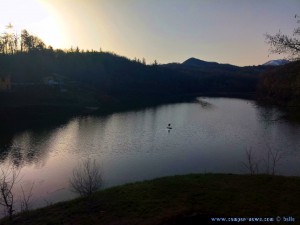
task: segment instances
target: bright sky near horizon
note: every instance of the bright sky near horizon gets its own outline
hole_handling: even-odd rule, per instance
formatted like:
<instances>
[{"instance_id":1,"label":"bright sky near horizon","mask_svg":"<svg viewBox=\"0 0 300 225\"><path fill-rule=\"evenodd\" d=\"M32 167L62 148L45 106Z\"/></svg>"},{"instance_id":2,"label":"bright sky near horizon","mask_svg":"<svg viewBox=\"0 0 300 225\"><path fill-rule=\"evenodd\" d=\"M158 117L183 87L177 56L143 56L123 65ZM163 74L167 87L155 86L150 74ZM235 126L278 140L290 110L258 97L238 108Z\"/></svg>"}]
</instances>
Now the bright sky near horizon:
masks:
<instances>
[{"instance_id":1,"label":"bright sky near horizon","mask_svg":"<svg viewBox=\"0 0 300 225\"><path fill-rule=\"evenodd\" d=\"M181 62L192 56L206 61L212 61L243 66L248 65L258 65L272 59L282 58L282 56L274 55L269 55L268 46L265 42L264 33L274 34L280 30L284 33L291 34L294 28L298 25L294 16L300 13L300 0L0 0L0 29L1 33L5 31L5 26L11 23L18 34L22 28L39 37L48 45L58 48L65 49L78 46L82 49L91 49L109 51L131 58L146 58L147 63L152 63L155 59L160 63Z\"/></svg>"}]
</instances>

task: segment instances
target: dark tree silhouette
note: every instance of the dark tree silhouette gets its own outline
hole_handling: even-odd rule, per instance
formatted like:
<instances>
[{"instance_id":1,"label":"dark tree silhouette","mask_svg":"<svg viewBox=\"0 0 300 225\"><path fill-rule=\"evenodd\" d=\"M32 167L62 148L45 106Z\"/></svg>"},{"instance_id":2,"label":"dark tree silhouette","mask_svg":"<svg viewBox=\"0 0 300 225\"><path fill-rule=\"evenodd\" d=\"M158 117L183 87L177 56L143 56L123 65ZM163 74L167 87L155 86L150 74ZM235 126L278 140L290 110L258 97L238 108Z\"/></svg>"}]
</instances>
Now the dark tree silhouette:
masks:
<instances>
[{"instance_id":1,"label":"dark tree silhouette","mask_svg":"<svg viewBox=\"0 0 300 225\"><path fill-rule=\"evenodd\" d=\"M27 30L22 30L21 35L21 52L27 52L35 50L41 50L45 49L46 46L42 40L35 36L29 34Z\"/></svg>"},{"instance_id":2,"label":"dark tree silhouette","mask_svg":"<svg viewBox=\"0 0 300 225\"><path fill-rule=\"evenodd\" d=\"M270 46L270 52L273 53L279 53L279 54L283 53L288 54L289 59L298 60L300 59L300 26L296 28L295 28L293 32L292 36L289 36L281 33L281 31L274 35L266 34L266 40L267 42ZM300 25L300 19L296 18L300 18L298 15L295 15L295 18Z\"/></svg>"},{"instance_id":3,"label":"dark tree silhouette","mask_svg":"<svg viewBox=\"0 0 300 225\"><path fill-rule=\"evenodd\" d=\"M83 162L73 170L73 175L70 179L71 190L77 193L81 196L90 196L95 192L100 189L103 185L103 179L101 171L101 166L96 161L96 160L87 159L87 160Z\"/></svg>"},{"instance_id":4,"label":"dark tree silhouette","mask_svg":"<svg viewBox=\"0 0 300 225\"><path fill-rule=\"evenodd\" d=\"M5 210L7 214L10 218L11 219L15 210L14 205L15 207L15 194L13 191L13 189L15 185L18 180L18 177L20 173L20 169L19 169L13 165L12 166L10 165L7 170L5 170L1 168L0 177L0 205L4 206Z\"/></svg>"},{"instance_id":5,"label":"dark tree silhouette","mask_svg":"<svg viewBox=\"0 0 300 225\"><path fill-rule=\"evenodd\" d=\"M18 46L18 39L19 39L18 35L14 34L13 29L13 28L12 24L8 24L6 27L6 31L0 37L0 53L7 54L13 54L17 52Z\"/></svg>"},{"instance_id":6,"label":"dark tree silhouette","mask_svg":"<svg viewBox=\"0 0 300 225\"><path fill-rule=\"evenodd\" d=\"M0 35L0 76L9 75L13 83L13 90L9 95L0 93L0 105L24 104L37 105L43 104L74 105L81 107L96 105L104 106L121 102L125 105L131 104L150 103L165 102L178 96L184 96L191 93L249 93L255 91L258 80L258 74L267 68L261 67L240 67L222 64L205 62L198 66L183 64L159 64L157 60L147 66L145 58L131 60L112 52L89 50L85 50L75 47L66 50L54 49L49 45L48 49L42 40L32 35L26 30L22 30L21 34L12 38L15 42L14 48L10 48L8 35ZM49 85L49 80L54 81L57 85Z\"/></svg>"}]
</instances>

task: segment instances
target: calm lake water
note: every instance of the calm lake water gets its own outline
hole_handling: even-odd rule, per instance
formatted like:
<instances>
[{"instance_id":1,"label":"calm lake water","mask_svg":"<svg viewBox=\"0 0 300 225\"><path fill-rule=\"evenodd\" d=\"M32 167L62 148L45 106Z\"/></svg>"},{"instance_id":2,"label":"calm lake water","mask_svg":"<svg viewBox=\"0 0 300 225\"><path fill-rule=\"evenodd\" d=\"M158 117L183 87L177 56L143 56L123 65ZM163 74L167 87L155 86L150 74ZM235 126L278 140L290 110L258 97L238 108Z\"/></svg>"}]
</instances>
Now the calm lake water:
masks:
<instances>
[{"instance_id":1,"label":"calm lake water","mask_svg":"<svg viewBox=\"0 0 300 225\"><path fill-rule=\"evenodd\" d=\"M34 182L32 206L37 207L76 197L70 190L69 183L73 168L87 158L96 159L100 162L106 187L136 181L177 174L200 173L249 173L244 165L246 161L246 149L252 149L254 160L259 164L259 172L266 172L268 165L268 148L279 155L280 159L276 165L276 174L300 176L300 125L278 120L280 113L273 109L265 109L248 100L221 98L198 98L199 102L171 104L135 111L116 113L105 116L90 116L73 118L58 127L47 128L40 130L27 130L13 134L9 136L1 135L0 139L1 147L0 163L3 169L11 162L21 166L21 180L16 186L16 195L20 197L20 184L26 193ZM170 122L173 129L169 131L165 128Z\"/></svg>"}]
</instances>

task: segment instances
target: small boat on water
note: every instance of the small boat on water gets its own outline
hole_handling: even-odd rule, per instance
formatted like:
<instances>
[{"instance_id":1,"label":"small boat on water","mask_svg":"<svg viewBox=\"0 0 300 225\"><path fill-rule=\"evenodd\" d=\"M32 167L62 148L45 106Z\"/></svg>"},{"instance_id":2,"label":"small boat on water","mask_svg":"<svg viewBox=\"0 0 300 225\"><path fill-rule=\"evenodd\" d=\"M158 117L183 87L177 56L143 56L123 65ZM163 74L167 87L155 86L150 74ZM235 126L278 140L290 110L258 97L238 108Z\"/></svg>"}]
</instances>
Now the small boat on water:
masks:
<instances>
[{"instance_id":1,"label":"small boat on water","mask_svg":"<svg viewBox=\"0 0 300 225\"><path fill-rule=\"evenodd\" d=\"M167 127L168 130L172 129L172 127L170 123L169 123Z\"/></svg>"}]
</instances>

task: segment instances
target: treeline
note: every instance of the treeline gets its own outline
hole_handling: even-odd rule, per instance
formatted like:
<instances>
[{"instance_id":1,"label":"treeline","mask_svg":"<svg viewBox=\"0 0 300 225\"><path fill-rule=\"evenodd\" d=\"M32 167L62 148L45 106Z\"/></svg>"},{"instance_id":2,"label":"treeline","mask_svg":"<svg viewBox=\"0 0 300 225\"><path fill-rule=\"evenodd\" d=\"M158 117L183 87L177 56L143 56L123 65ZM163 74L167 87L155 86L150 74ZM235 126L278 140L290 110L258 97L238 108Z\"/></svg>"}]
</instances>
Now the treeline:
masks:
<instances>
[{"instance_id":1,"label":"treeline","mask_svg":"<svg viewBox=\"0 0 300 225\"><path fill-rule=\"evenodd\" d=\"M46 47L45 43L39 38L33 35L30 35L27 30L23 30L21 31L21 35L18 35L12 31L13 27L10 23L6 28L8 29L0 36L0 53L5 54L14 54L18 52L28 52L35 51L44 50Z\"/></svg>"},{"instance_id":2,"label":"treeline","mask_svg":"<svg viewBox=\"0 0 300 225\"><path fill-rule=\"evenodd\" d=\"M255 93L259 82L259 74L260 74L268 70L269 68L262 66L254 66L240 67L227 64L222 64L205 62L203 65L194 65L188 62L192 59L190 59L185 62L181 64L176 63L166 64L165 67L169 68L175 71L181 72L186 77L192 78L197 81L189 85L191 90L195 92L212 93L222 93L226 95L229 95L233 93Z\"/></svg>"},{"instance_id":3,"label":"treeline","mask_svg":"<svg viewBox=\"0 0 300 225\"><path fill-rule=\"evenodd\" d=\"M150 94L183 93L187 91L185 88L185 79L180 74L163 68L159 68L156 61L150 66L146 66L145 59L140 60L138 59L131 60L125 57L122 57L110 52L80 50L78 47L65 50L53 49L51 46L47 47L41 39L30 34L24 29L19 36L12 33L6 32L0 37L0 76L10 76L14 84L24 84L28 83L43 84L45 77L58 76L65 82L63 83L71 88L79 90L91 90L95 95L108 94L121 95L133 93L146 94ZM17 91L19 86L14 89ZM27 89L32 88L28 85Z\"/></svg>"},{"instance_id":4,"label":"treeline","mask_svg":"<svg viewBox=\"0 0 300 225\"><path fill-rule=\"evenodd\" d=\"M12 55L6 54L0 54L0 65L2 74L9 74L14 82L37 82L35 83L43 82L43 78L55 74L59 75L67 82L79 82L83 85L109 91L140 90L154 92L168 92L177 93L185 92L185 80L180 73L154 65L148 66L140 62L128 59L109 52L87 51L53 50L48 48L39 51L27 52L18 52Z\"/></svg>"},{"instance_id":5,"label":"treeline","mask_svg":"<svg viewBox=\"0 0 300 225\"><path fill-rule=\"evenodd\" d=\"M81 50L77 47L66 50L54 49L50 46L47 47L45 43L39 38L23 30L19 36L9 32L5 32L0 38L0 76L9 75L14 85L12 93L18 93L23 98L29 99L37 98L35 103L39 101L43 98L48 101L51 97L56 96L52 101L61 97L60 101L72 101L76 102L76 99L90 99L100 102L104 99L137 98L143 99L145 96L160 100L165 97L173 96L188 95L194 93L208 94L217 93L224 95L234 93L242 93L255 92L258 84L258 74L266 69L259 67L235 67L231 66L225 67L216 66L204 68L197 68L187 65L172 66L160 65L156 61L151 65L146 65L145 60L131 59L114 54L110 52ZM67 92L59 93L50 88L45 85L45 78L54 77L61 80ZM18 96L14 99L18 102ZM35 84L30 86L25 84Z\"/></svg>"},{"instance_id":6,"label":"treeline","mask_svg":"<svg viewBox=\"0 0 300 225\"><path fill-rule=\"evenodd\" d=\"M278 68L274 68L274 69L264 74L260 83L259 89L258 91L260 99L264 100L271 103L286 107L295 107L300 108L300 61L297 61L290 63Z\"/></svg>"}]
</instances>

